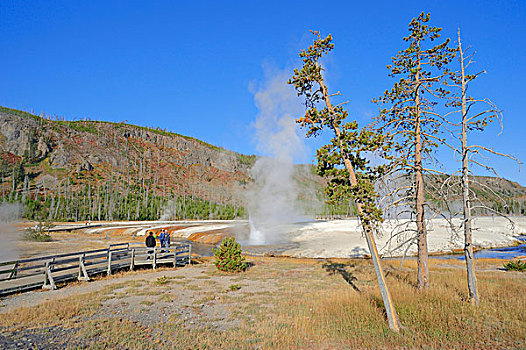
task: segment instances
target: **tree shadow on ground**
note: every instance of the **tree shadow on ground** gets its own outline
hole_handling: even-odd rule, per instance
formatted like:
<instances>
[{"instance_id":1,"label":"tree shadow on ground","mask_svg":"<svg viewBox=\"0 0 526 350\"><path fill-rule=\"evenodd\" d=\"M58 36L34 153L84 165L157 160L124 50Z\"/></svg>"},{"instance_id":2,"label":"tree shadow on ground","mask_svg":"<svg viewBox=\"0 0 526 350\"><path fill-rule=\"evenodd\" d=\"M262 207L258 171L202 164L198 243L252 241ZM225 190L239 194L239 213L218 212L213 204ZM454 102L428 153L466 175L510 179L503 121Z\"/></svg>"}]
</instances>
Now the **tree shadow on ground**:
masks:
<instances>
[{"instance_id":1,"label":"tree shadow on ground","mask_svg":"<svg viewBox=\"0 0 526 350\"><path fill-rule=\"evenodd\" d=\"M371 299L375 306L378 311L382 313L383 318L388 321L388 317L384 302L382 298L377 296L371 295L370 299Z\"/></svg>"},{"instance_id":2,"label":"tree shadow on ground","mask_svg":"<svg viewBox=\"0 0 526 350\"><path fill-rule=\"evenodd\" d=\"M335 263L329 262L324 264L323 263L323 268L331 275L340 274L345 281L357 292L361 292L354 282L358 280L352 273L351 269L352 269L357 265L349 263L348 264L340 263Z\"/></svg>"},{"instance_id":3,"label":"tree shadow on ground","mask_svg":"<svg viewBox=\"0 0 526 350\"><path fill-rule=\"evenodd\" d=\"M417 283L411 279L411 274L400 271L392 267L386 266L385 268L384 266L385 277L391 276L393 277L400 282L409 286L414 289L417 289Z\"/></svg>"}]
</instances>

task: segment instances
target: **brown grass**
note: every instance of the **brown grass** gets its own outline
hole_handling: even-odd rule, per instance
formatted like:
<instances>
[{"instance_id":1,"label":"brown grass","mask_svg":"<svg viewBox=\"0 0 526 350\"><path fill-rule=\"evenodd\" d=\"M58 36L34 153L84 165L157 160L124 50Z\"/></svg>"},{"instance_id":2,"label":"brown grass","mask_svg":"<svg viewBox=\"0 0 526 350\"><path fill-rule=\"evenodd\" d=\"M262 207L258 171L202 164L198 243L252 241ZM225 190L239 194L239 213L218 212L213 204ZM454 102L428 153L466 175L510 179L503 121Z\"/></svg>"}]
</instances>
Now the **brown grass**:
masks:
<instances>
[{"instance_id":1,"label":"brown grass","mask_svg":"<svg viewBox=\"0 0 526 350\"><path fill-rule=\"evenodd\" d=\"M100 304L101 299L96 297L92 294L84 294L59 300L45 302L35 307L22 307L6 314L0 315L0 327L12 330L49 326L59 324L68 324L72 321L76 321L81 317L95 314Z\"/></svg>"},{"instance_id":2,"label":"brown grass","mask_svg":"<svg viewBox=\"0 0 526 350\"><path fill-rule=\"evenodd\" d=\"M189 327L175 315L154 330L126 320L101 319L96 322L82 316L95 315L102 296L114 291L123 292L134 285L126 284L107 289L104 293L85 295L48 303L32 308L23 308L10 313L1 319L1 327L36 327L55 322L65 323L75 319L80 329L76 336L89 341L96 348L260 349L467 349L526 348L526 294L526 278L523 274L498 271L502 261L478 261L477 267L482 269L478 274L481 303L476 307L468 304L465 276L462 262L454 260L431 260L432 286L428 292L420 292L414 287L416 262L408 259L401 268L399 261L385 261L387 277L404 330L398 334L389 331L371 262L367 260L337 260L329 261L265 258L249 258L254 265L245 273L234 276L215 272L209 262L202 271L215 278L227 278L243 287L234 293L221 290L207 279L195 278L185 286L203 292L196 296L195 304L220 303L227 306L230 313L229 321L238 321L237 326L223 328ZM274 292L253 290L246 287L256 282L272 284ZM352 286L344 280L341 272L329 274L327 264L340 264ZM158 297L172 299L172 295Z\"/></svg>"},{"instance_id":3,"label":"brown grass","mask_svg":"<svg viewBox=\"0 0 526 350\"><path fill-rule=\"evenodd\" d=\"M133 322L127 320L117 319L107 319L100 321L89 321L85 323L83 328L79 332L78 336L83 338L92 340L88 349L112 349L116 348L123 349L157 349L159 341L156 341L151 338L151 331L146 327L141 326ZM76 347L72 346L73 350Z\"/></svg>"}]
</instances>

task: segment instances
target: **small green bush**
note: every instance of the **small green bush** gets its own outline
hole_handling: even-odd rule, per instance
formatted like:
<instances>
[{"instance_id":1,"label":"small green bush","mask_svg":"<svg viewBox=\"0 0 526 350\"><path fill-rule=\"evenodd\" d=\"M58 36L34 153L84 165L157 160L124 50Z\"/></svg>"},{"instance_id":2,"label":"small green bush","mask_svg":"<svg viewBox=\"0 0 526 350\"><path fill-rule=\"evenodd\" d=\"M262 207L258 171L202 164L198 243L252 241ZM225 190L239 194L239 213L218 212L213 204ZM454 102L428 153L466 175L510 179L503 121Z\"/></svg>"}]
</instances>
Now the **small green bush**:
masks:
<instances>
[{"instance_id":1,"label":"small green bush","mask_svg":"<svg viewBox=\"0 0 526 350\"><path fill-rule=\"evenodd\" d=\"M247 266L245 261L245 257L242 253L241 245L236 241L234 237L230 237L224 239L221 244L218 248L213 250L215 258L214 264L220 271L231 272L237 272L244 271Z\"/></svg>"},{"instance_id":2,"label":"small green bush","mask_svg":"<svg viewBox=\"0 0 526 350\"><path fill-rule=\"evenodd\" d=\"M162 277L158 277L155 283L159 285L163 285L168 283L168 277L163 275Z\"/></svg>"},{"instance_id":3,"label":"small green bush","mask_svg":"<svg viewBox=\"0 0 526 350\"><path fill-rule=\"evenodd\" d=\"M26 240L43 242L47 242L52 241L52 237L49 233L50 229L55 226L49 221L41 221L33 228L26 228L24 236Z\"/></svg>"},{"instance_id":4,"label":"small green bush","mask_svg":"<svg viewBox=\"0 0 526 350\"><path fill-rule=\"evenodd\" d=\"M229 291L236 291L240 289L241 287L237 284L233 284L229 286Z\"/></svg>"},{"instance_id":5,"label":"small green bush","mask_svg":"<svg viewBox=\"0 0 526 350\"><path fill-rule=\"evenodd\" d=\"M511 271L515 271L526 272L526 262L522 262L521 260L516 260L518 261L510 261L504 264L503 266L506 270Z\"/></svg>"}]
</instances>

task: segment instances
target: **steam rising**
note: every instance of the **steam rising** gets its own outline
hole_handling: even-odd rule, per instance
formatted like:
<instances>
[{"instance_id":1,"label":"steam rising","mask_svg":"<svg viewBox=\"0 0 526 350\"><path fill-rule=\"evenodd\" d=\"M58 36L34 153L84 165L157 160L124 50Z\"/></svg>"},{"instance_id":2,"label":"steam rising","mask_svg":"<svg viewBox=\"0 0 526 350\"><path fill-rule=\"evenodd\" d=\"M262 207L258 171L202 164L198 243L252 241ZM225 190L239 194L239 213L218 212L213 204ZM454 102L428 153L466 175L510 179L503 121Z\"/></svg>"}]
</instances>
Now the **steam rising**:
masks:
<instances>
[{"instance_id":1,"label":"steam rising","mask_svg":"<svg viewBox=\"0 0 526 350\"><path fill-rule=\"evenodd\" d=\"M295 117L301 114L303 109L292 87L286 83L290 72L282 71L272 74L266 74L265 82L254 94L255 103L259 111L254 124L257 149L263 156L258 159L251 170L251 175L255 182L254 186L248 194L248 204L250 233L249 244L275 243L283 240L279 230L285 225L296 222L304 219L297 202L298 188L293 178L294 170L293 160L302 156L305 152L303 138L298 135Z\"/></svg>"},{"instance_id":2,"label":"steam rising","mask_svg":"<svg viewBox=\"0 0 526 350\"><path fill-rule=\"evenodd\" d=\"M8 203L4 202L0 204L0 262L3 261L13 260L18 257L18 253L16 249L16 243L19 239L20 234L17 229L13 224L20 219L23 213L23 206L18 203Z\"/></svg>"}]
</instances>

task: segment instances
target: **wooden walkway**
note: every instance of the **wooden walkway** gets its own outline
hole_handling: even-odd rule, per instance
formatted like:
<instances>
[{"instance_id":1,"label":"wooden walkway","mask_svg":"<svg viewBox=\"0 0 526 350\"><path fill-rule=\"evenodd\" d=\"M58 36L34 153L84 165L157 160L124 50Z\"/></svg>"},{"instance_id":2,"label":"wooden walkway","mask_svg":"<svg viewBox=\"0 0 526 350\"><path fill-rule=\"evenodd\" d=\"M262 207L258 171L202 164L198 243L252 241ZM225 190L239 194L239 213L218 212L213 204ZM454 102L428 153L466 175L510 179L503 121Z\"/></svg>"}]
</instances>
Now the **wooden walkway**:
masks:
<instances>
[{"instance_id":1,"label":"wooden walkway","mask_svg":"<svg viewBox=\"0 0 526 350\"><path fill-rule=\"evenodd\" d=\"M104 274L111 275L113 271L125 269L133 270L139 266L148 266L154 269L160 265L171 265L175 267L184 266L191 263L191 244L172 243L169 248L146 248L142 243L120 243L111 245L106 249L101 249L40 257L4 262L0 262L0 296L40 288L57 289L57 283L61 283L74 280L80 280L89 281L91 276L98 274Z\"/></svg>"}]
</instances>

